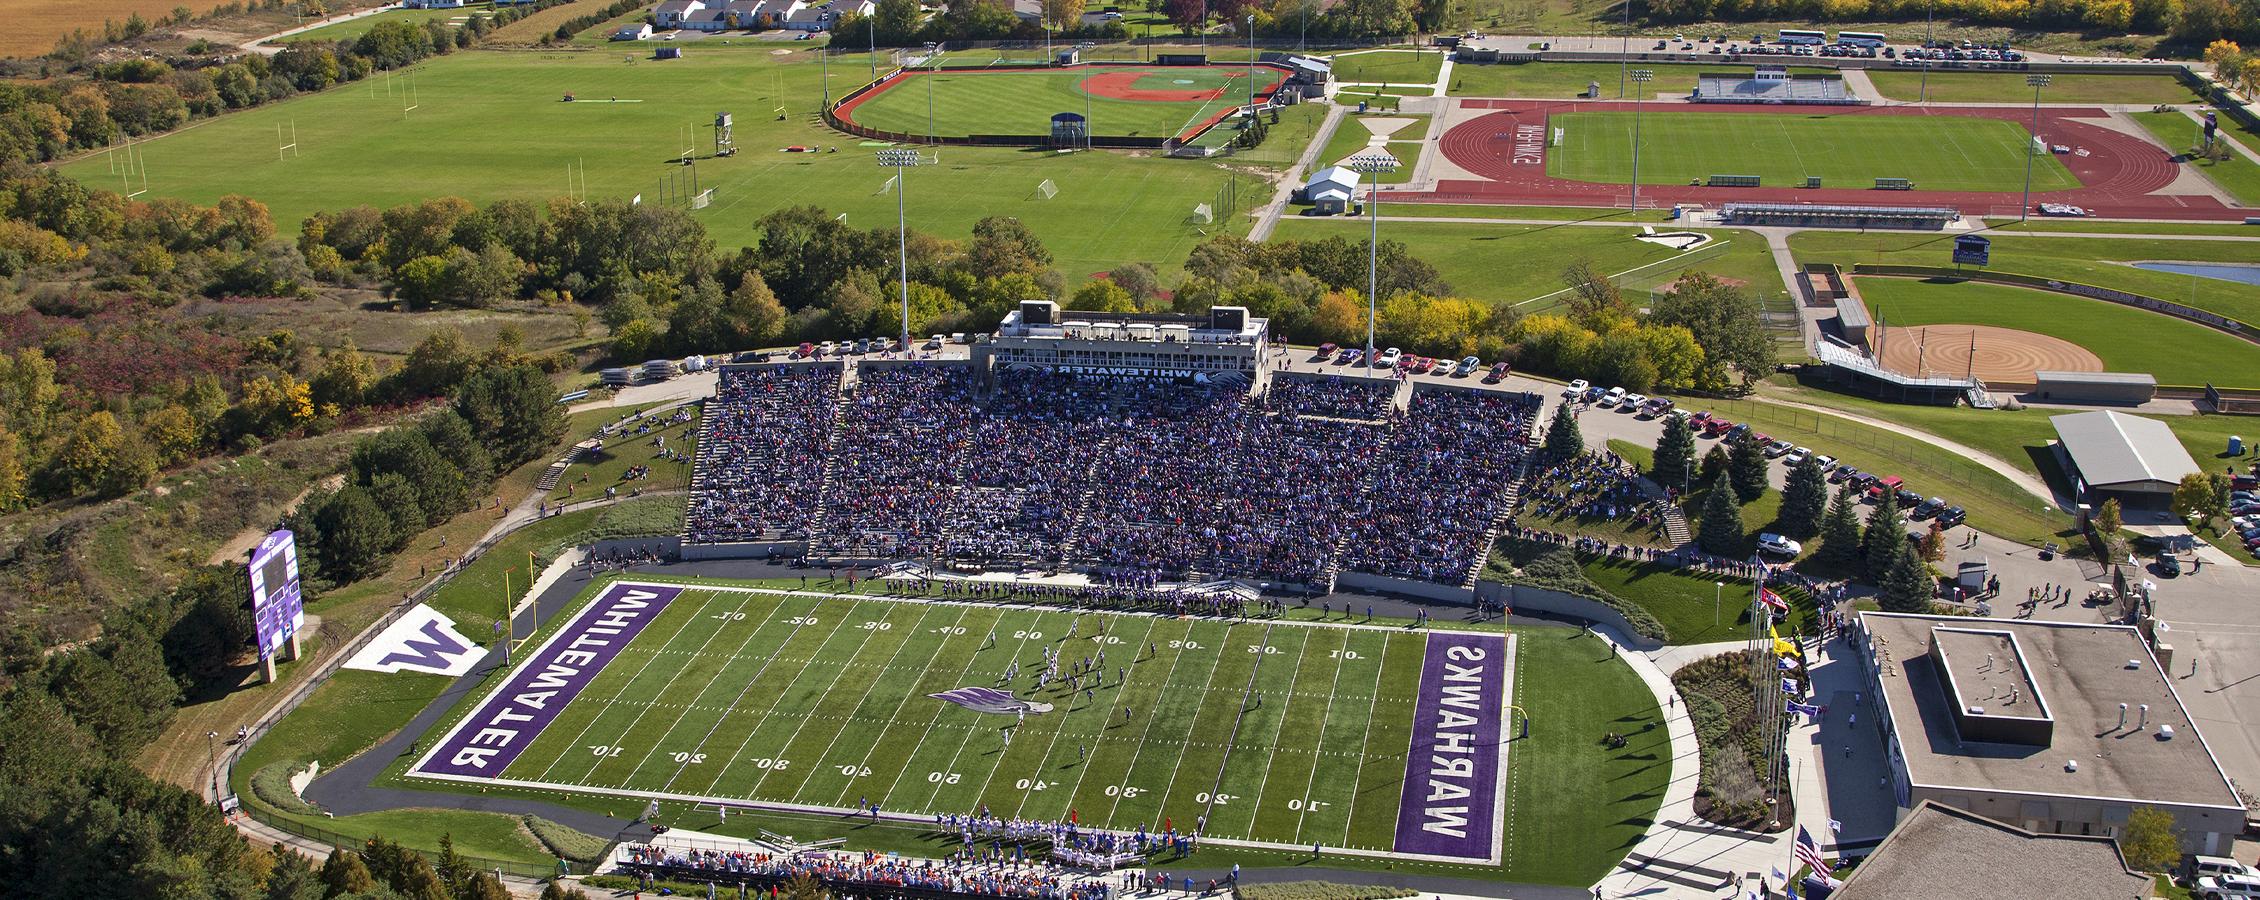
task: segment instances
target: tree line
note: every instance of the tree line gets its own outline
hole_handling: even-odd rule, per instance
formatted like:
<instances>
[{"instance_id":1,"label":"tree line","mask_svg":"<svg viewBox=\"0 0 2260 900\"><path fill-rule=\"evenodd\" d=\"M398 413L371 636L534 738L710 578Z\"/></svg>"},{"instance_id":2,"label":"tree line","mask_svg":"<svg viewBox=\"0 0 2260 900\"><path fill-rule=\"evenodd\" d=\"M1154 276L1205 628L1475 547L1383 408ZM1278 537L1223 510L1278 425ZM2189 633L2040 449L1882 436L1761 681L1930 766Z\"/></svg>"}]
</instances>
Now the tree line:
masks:
<instances>
[{"instance_id":1,"label":"tree line","mask_svg":"<svg viewBox=\"0 0 2260 900\"><path fill-rule=\"evenodd\" d=\"M1868 24L1881 21L1919 23L1930 17L2023 29L2164 34L2193 49L2223 37L2260 41L2260 0L1654 0L1641 6L1642 14L1657 22L1757 21Z\"/></svg>"}]
</instances>

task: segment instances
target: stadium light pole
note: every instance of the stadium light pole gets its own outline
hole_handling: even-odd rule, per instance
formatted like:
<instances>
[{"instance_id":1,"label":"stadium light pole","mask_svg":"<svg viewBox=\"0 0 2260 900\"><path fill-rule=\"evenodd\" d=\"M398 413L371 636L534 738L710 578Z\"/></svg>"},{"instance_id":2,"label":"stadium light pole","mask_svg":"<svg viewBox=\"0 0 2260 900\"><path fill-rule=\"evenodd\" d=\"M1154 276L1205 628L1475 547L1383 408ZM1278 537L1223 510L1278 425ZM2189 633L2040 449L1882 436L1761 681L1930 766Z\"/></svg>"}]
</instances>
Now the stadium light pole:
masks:
<instances>
[{"instance_id":1,"label":"stadium light pole","mask_svg":"<svg viewBox=\"0 0 2260 900\"><path fill-rule=\"evenodd\" d=\"M1256 58L1254 29L1255 17L1251 12L1245 18L1247 29L1250 54L1248 62L1248 71L1249 117L1253 119L1256 107L1255 92L1255 62Z\"/></svg>"},{"instance_id":2,"label":"stadium light pole","mask_svg":"<svg viewBox=\"0 0 2260 900\"><path fill-rule=\"evenodd\" d=\"M1934 32L1934 26L1935 0L1931 1L1926 7L1926 26L1924 48L1927 51L1933 42ZM1918 103L1927 102L1927 77L1931 67L1931 61L1926 57L1922 60L1921 79L1918 96Z\"/></svg>"},{"instance_id":3,"label":"stadium light pole","mask_svg":"<svg viewBox=\"0 0 2260 900\"><path fill-rule=\"evenodd\" d=\"M1719 625L1721 617L1721 608L1723 601L1723 580L1714 582L1715 587L1714 604L1714 628Z\"/></svg>"},{"instance_id":4,"label":"stadium light pole","mask_svg":"<svg viewBox=\"0 0 2260 900\"><path fill-rule=\"evenodd\" d=\"M2025 168L2023 198L2020 208L2020 224L2029 220L2030 206L2031 181L2036 147L2034 145L2040 141L2038 116L2042 89L2051 81L2052 75L2042 73L2028 74L2027 83L2034 88L2034 98L2032 110L2032 141L2027 144L2027 164Z\"/></svg>"},{"instance_id":5,"label":"stadium light pole","mask_svg":"<svg viewBox=\"0 0 2260 900\"><path fill-rule=\"evenodd\" d=\"M1626 80L1629 75L1629 40L1631 29L1630 19L1632 0L1622 0L1624 7L1624 20L1620 37L1620 85L1619 98L1623 97L1626 91Z\"/></svg>"},{"instance_id":6,"label":"stadium light pole","mask_svg":"<svg viewBox=\"0 0 2260 900\"><path fill-rule=\"evenodd\" d=\"M1368 331L1363 360L1369 366L1373 358L1378 307L1377 294L1378 176L1395 170L1401 163L1385 150L1373 149L1352 156L1346 163L1347 167L1369 177L1369 214L1371 222L1369 234L1369 308Z\"/></svg>"},{"instance_id":7,"label":"stadium light pole","mask_svg":"<svg viewBox=\"0 0 2260 900\"><path fill-rule=\"evenodd\" d=\"M1653 70L1630 70L1629 75L1635 86L1635 133L1633 137L1632 156L1632 210L1637 219L1639 186L1639 163L1641 144L1641 115L1644 85L1653 78Z\"/></svg>"},{"instance_id":8,"label":"stadium light pole","mask_svg":"<svg viewBox=\"0 0 2260 900\"><path fill-rule=\"evenodd\" d=\"M907 184L906 169L921 165L919 151L914 148L881 149L876 155L879 166L895 170L896 192L898 199L898 253L900 294L902 309L902 349L907 350L910 345L910 311L907 289L907 229L905 192Z\"/></svg>"},{"instance_id":9,"label":"stadium light pole","mask_svg":"<svg viewBox=\"0 0 2260 900\"><path fill-rule=\"evenodd\" d=\"M219 735L216 730L208 730L208 764L211 771L210 778L214 802L220 799L217 765L216 739Z\"/></svg>"},{"instance_id":10,"label":"stadium light pole","mask_svg":"<svg viewBox=\"0 0 2260 900\"><path fill-rule=\"evenodd\" d=\"M865 16L867 28L867 51L873 80L876 80L875 26L875 16Z\"/></svg>"}]
</instances>

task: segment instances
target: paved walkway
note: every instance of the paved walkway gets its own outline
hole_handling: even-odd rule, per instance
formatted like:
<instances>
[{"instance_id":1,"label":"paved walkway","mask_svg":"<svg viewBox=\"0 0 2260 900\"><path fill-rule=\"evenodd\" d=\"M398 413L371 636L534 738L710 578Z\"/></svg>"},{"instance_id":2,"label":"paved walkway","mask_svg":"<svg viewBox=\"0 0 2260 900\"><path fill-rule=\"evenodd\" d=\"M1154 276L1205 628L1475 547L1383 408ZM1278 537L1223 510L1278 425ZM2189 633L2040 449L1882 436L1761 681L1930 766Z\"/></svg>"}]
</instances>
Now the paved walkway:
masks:
<instances>
[{"instance_id":1,"label":"paved walkway","mask_svg":"<svg viewBox=\"0 0 2260 900\"><path fill-rule=\"evenodd\" d=\"M1775 405L1832 416L1920 439L1940 449L1963 456L1998 473L2035 497L2052 504L2059 502L2052 489L2038 478L1994 455L1931 433L1908 427L1903 423L1894 423L1832 408L1803 403L1768 395L1760 398Z\"/></svg>"},{"instance_id":2,"label":"paved walkway","mask_svg":"<svg viewBox=\"0 0 2260 900\"><path fill-rule=\"evenodd\" d=\"M328 17L313 23L301 25L247 41L243 45L252 52L267 56L277 55L284 49L283 45L274 42L317 29L390 11L404 8L399 2L341 15Z\"/></svg>"},{"instance_id":3,"label":"paved walkway","mask_svg":"<svg viewBox=\"0 0 2260 900\"><path fill-rule=\"evenodd\" d=\"M1347 108L1331 104L1316 133L1292 167L1282 176L1276 187L1274 196L1260 214L1248 237L1249 242L1262 242L1268 239L1288 207L1293 192L1301 186L1319 155L1347 116Z\"/></svg>"}]
</instances>

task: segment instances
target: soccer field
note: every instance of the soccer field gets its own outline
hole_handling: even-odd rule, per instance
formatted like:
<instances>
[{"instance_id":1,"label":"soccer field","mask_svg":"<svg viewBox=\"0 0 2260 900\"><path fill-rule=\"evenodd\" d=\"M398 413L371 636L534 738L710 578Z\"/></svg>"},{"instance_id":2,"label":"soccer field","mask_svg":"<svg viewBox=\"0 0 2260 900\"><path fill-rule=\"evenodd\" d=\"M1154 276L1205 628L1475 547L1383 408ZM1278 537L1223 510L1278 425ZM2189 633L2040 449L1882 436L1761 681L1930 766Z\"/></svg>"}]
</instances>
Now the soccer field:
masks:
<instances>
[{"instance_id":1,"label":"soccer field","mask_svg":"<svg viewBox=\"0 0 2260 900\"><path fill-rule=\"evenodd\" d=\"M408 777L794 810L846 812L876 804L886 817L929 823L935 814L976 812L1121 830L1200 829L1204 841L1492 865L1501 860L1513 645L1508 635L1253 619L1240 621L621 582L609 585L551 633L411 767ZM1057 653L1062 673L1105 655L1087 692L1035 686L1048 650Z\"/></svg>"},{"instance_id":2,"label":"soccer field","mask_svg":"<svg viewBox=\"0 0 2260 900\"><path fill-rule=\"evenodd\" d=\"M2014 191L2022 187L2031 132L2012 122L1982 118L1862 115L1648 112L1641 115L1641 183L1683 184L1715 174L1761 176L1768 187L1801 187L1807 177L1819 176L1827 188L1869 187L1877 177L1908 178L1921 190ZM1548 174L1565 179L1612 184L1630 183L1635 112L1575 112L1549 117L1548 126L1565 131L1561 145L1547 155ZM2031 167L2035 192L2079 188L2079 181L2055 158L2043 154Z\"/></svg>"},{"instance_id":3,"label":"soccer field","mask_svg":"<svg viewBox=\"0 0 2260 900\"><path fill-rule=\"evenodd\" d=\"M891 132L957 137L973 134L1049 135L1052 115L1065 112L1088 115L1092 135L1162 137L1181 135L1248 100L1248 67L1197 67L1103 66L1092 68L917 72L908 73L843 113L858 124ZM1137 90L1201 95L1191 99L1129 99L1111 95L1125 85ZM1259 98L1277 79L1277 69L1255 68Z\"/></svg>"}]
</instances>

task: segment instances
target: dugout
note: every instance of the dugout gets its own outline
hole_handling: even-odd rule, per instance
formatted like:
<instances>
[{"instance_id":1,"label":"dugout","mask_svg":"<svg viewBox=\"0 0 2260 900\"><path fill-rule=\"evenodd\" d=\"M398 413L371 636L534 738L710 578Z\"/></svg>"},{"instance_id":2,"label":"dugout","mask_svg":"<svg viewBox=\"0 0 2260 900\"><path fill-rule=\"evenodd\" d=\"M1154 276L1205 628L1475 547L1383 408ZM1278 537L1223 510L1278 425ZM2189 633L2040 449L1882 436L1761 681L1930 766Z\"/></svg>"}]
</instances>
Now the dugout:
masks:
<instances>
[{"instance_id":1,"label":"dugout","mask_svg":"<svg viewBox=\"0 0 2260 900\"><path fill-rule=\"evenodd\" d=\"M1070 112L1062 112L1052 116L1050 122L1050 137L1054 144L1065 146L1083 146L1087 141L1089 133L1087 121L1082 114Z\"/></svg>"},{"instance_id":2,"label":"dugout","mask_svg":"<svg viewBox=\"0 0 2260 900\"><path fill-rule=\"evenodd\" d=\"M2155 378L2147 373L2068 371L2035 371L2035 385L2030 395L2041 401L2064 403L2108 405L2139 405L2155 398L2157 386Z\"/></svg>"}]
</instances>

